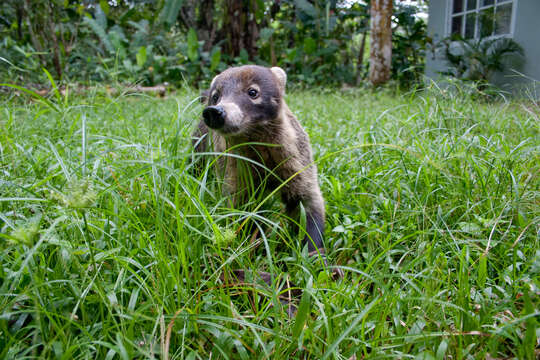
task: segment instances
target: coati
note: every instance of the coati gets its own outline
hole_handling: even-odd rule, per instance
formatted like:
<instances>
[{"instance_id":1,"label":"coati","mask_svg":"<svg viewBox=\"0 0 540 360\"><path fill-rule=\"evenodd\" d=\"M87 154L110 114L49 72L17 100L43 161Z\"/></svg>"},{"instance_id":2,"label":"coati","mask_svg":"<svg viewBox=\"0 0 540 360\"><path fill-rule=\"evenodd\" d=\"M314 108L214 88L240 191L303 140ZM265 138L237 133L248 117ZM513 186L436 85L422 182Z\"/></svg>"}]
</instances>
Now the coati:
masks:
<instances>
[{"instance_id":1,"label":"coati","mask_svg":"<svg viewBox=\"0 0 540 360\"><path fill-rule=\"evenodd\" d=\"M323 239L325 219L324 201L317 181L317 168L313 161L309 138L296 118L289 109L284 99L287 76L284 70L278 67L269 68L253 65L247 65L227 69L212 80L210 88L207 93L207 106L202 113L203 117L194 135L195 151L204 152L209 145L208 133L216 152L225 152L236 156L224 156L220 158L219 166L224 173L226 189L228 193L233 194L233 201L243 201L242 191L246 185L239 174L239 166L242 158L252 160L248 166L256 190L262 181L266 181L266 189L275 189L283 182L288 181L281 189L281 197L288 215L292 217L297 216L300 203L304 205L306 216L306 235L303 241L307 244L310 255L325 254ZM340 270L334 270L334 275L341 276Z\"/></svg>"}]
</instances>

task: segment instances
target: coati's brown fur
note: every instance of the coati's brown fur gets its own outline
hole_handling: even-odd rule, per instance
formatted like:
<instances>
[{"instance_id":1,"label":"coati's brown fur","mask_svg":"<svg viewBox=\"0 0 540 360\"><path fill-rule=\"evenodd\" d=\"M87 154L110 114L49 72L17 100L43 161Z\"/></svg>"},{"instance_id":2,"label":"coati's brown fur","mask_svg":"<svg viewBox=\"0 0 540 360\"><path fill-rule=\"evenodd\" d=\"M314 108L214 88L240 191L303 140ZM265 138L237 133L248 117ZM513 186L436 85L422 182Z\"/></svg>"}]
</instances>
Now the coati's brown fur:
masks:
<instances>
[{"instance_id":1,"label":"coati's brown fur","mask_svg":"<svg viewBox=\"0 0 540 360\"><path fill-rule=\"evenodd\" d=\"M223 156L220 160L220 168L224 171L226 191L235 195L235 201L241 201L245 185L238 173L239 157L250 159L249 166L255 190L262 181L266 181L266 189L274 189L285 181L289 181L281 189L281 196L289 216L296 216L301 201L306 211L306 235L304 240L311 255L324 254L323 234L325 213L324 202L317 180L317 168L313 161L309 138L294 115L292 114L284 100L286 81L286 73L279 67L268 68L252 65L247 65L228 69L214 78L207 94L207 106L203 111L203 117L194 135L195 151L204 152L209 146L208 136L212 136L213 151L231 153L236 156ZM260 144L241 145L246 143L259 143ZM214 130L209 133L209 127Z\"/></svg>"}]
</instances>

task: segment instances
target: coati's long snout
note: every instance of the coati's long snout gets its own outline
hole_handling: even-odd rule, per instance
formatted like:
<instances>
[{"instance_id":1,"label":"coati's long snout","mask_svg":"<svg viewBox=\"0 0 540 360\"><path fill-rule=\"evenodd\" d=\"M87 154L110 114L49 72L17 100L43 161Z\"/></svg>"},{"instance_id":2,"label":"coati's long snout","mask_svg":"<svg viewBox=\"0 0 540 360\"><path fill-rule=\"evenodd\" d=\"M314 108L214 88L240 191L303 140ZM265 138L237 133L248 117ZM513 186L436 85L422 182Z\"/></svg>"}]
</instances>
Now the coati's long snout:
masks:
<instances>
[{"instance_id":1,"label":"coati's long snout","mask_svg":"<svg viewBox=\"0 0 540 360\"><path fill-rule=\"evenodd\" d=\"M222 136L234 136L251 131L249 130L254 124L254 119L249 112L247 112L237 103L239 99L229 98L212 103L203 110L203 121L208 127L219 132Z\"/></svg>"},{"instance_id":2,"label":"coati's long snout","mask_svg":"<svg viewBox=\"0 0 540 360\"><path fill-rule=\"evenodd\" d=\"M209 127L213 129L219 129L223 127L225 123L226 113L222 106L209 106L203 110L203 116L205 124Z\"/></svg>"}]
</instances>

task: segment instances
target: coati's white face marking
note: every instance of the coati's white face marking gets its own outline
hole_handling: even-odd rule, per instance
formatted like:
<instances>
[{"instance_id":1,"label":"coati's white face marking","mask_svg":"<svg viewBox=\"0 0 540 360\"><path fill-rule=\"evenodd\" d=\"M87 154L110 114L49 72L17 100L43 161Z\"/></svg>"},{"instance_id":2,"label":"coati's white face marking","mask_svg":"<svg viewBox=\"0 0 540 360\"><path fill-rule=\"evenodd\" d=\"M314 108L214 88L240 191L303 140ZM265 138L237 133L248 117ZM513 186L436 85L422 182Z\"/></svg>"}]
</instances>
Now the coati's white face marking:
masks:
<instances>
[{"instance_id":1,"label":"coati's white face marking","mask_svg":"<svg viewBox=\"0 0 540 360\"><path fill-rule=\"evenodd\" d=\"M267 68L259 66L249 65L228 69L214 78L211 84L208 106L203 112L207 124L223 135L234 136L243 134L252 135L264 129L267 123L275 119L280 115L281 105L286 79L285 72L280 68Z\"/></svg>"},{"instance_id":2,"label":"coati's white face marking","mask_svg":"<svg viewBox=\"0 0 540 360\"><path fill-rule=\"evenodd\" d=\"M233 102L220 102L217 106L222 106L225 111L227 115L226 124L226 131L231 133L242 132L242 125L244 122L245 115L237 104Z\"/></svg>"},{"instance_id":3,"label":"coati's white face marking","mask_svg":"<svg viewBox=\"0 0 540 360\"><path fill-rule=\"evenodd\" d=\"M210 85L210 89L212 89L214 85L216 80L219 75L217 76L215 76L212 81Z\"/></svg>"}]
</instances>

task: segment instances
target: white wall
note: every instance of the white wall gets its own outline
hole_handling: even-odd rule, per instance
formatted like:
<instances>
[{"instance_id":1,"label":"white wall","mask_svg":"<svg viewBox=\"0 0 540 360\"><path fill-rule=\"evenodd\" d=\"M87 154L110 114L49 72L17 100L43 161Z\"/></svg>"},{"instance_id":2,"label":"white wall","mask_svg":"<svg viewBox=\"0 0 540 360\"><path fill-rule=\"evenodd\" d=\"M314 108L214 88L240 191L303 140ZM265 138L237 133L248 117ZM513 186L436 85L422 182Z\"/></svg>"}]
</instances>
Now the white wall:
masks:
<instances>
[{"instance_id":1,"label":"white wall","mask_svg":"<svg viewBox=\"0 0 540 360\"><path fill-rule=\"evenodd\" d=\"M513 39L521 45L525 52L525 61L517 70L526 76L520 76L514 71L508 70L501 74L494 75L493 82L504 90L510 91L517 94L528 96L532 95L535 99L540 99L540 0L515 0L515 23ZM431 0L429 4L428 34L433 40L434 44L447 36L446 29L447 6L451 6L449 0ZM436 80L440 78L439 71L444 71L447 66L443 50L435 53L428 50L426 54L426 66L425 75L430 79Z\"/></svg>"}]
</instances>

